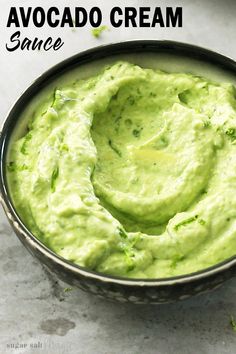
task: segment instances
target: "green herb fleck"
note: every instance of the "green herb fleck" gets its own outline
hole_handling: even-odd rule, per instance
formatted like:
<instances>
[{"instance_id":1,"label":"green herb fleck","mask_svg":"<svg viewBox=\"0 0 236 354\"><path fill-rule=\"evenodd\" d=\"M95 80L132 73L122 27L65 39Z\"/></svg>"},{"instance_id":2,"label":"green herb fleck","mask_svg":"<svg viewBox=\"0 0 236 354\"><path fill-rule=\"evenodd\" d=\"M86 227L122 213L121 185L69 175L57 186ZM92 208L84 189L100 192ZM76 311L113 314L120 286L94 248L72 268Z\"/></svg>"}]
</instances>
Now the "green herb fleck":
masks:
<instances>
[{"instance_id":1,"label":"green herb fleck","mask_svg":"<svg viewBox=\"0 0 236 354\"><path fill-rule=\"evenodd\" d=\"M108 30L110 29L106 26L105 25L92 29L91 34L92 32L92 34L95 38L99 38L104 31Z\"/></svg>"},{"instance_id":2,"label":"green herb fleck","mask_svg":"<svg viewBox=\"0 0 236 354\"><path fill-rule=\"evenodd\" d=\"M19 166L18 167L17 165L16 170L21 171L27 170L28 168L28 166L24 164Z\"/></svg>"},{"instance_id":3,"label":"green herb fleck","mask_svg":"<svg viewBox=\"0 0 236 354\"><path fill-rule=\"evenodd\" d=\"M51 178L51 188L52 192L55 192L55 184L57 177L58 179L59 172L59 168L58 166L53 170Z\"/></svg>"},{"instance_id":4,"label":"green herb fleck","mask_svg":"<svg viewBox=\"0 0 236 354\"><path fill-rule=\"evenodd\" d=\"M150 93L150 97L156 97L157 96L156 93L152 92Z\"/></svg>"},{"instance_id":5,"label":"green herb fleck","mask_svg":"<svg viewBox=\"0 0 236 354\"><path fill-rule=\"evenodd\" d=\"M12 161L7 164L7 168L9 172L14 172L16 170L16 166L15 162Z\"/></svg>"},{"instance_id":6,"label":"green herb fleck","mask_svg":"<svg viewBox=\"0 0 236 354\"><path fill-rule=\"evenodd\" d=\"M125 259L127 266L129 272L135 268L134 258L135 260L135 251L134 247L137 242L140 238L140 236L136 236L131 239L129 239L127 234L122 228L118 228L119 230L119 234L124 241L120 243L120 246L125 255Z\"/></svg>"},{"instance_id":7,"label":"green herb fleck","mask_svg":"<svg viewBox=\"0 0 236 354\"><path fill-rule=\"evenodd\" d=\"M138 138L138 136L139 138L141 133L142 127L141 129L137 130L139 129L134 129L132 132L133 136Z\"/></svg>"},{"instance_id":8,"label":"green herb fleck","mask_svg":"<svg viewBox=\"0 0 236 354\"><path fill-rule=\"evenodd\" d=\"M120 157L122 157L122 155L120 151L114 144L110 138L108 142L108 143L112 150Z\"/></svg>"},{"instance_id":9,"label":"green herb fleck","mask_svg":"<svg viewBox=\"0 0 236 354\"><path fill-rule=\"evenodd\" d=\"M60 147L60 151L63 152L61 151L68 152L69 150L69 148L67 144L62 144Z\"/></svg>"},{"instance_id":10,"label":"green herb fleck","mask_svg":"<svg viewBox=\"0 0 236 354\"><path fill-rule=\"evenodd\" d=\"M211 121L210 120L206 120L206 122L205 120L203 124L204 128L207 128L211 126Z\"/></svg>"},{"instance_id":11,"label":"green herb fleck","mask_svg":"<svg viewBox=\"0 0 236 354\"><path fill-rule=\"evenodd\" d=\"M236 323L233 316L231 314L230 319L230 323L232 328L236 333Z\"/></svg>"},{"instance_id":12,"label":"green herb fleck","mask_svg":"<svg viewBox=\"0 0 236 354\"><path fill-rule=\"evenodd\" d=\"M64 292L68 292L74 290L70 287L66 287L65 289L64 287Z\"/></svg>"},{"instance_id":13,"label":"green herb fleck","mask_svg":"<svg viewBox=\"0 0 236 354\"><path fill-rule=\"evenodd\" d=\"M119 235L122 237L120 238L127 239L128 238L127 234L122 228L118 228L119 230Z\"/></svg>"},{"instance_id":14,"label":"green herb fleck","mask_svg":"<svg viewBox=\"0 0 236 354\"><path fill-rule=\"evenodd\" d=\"M124 250L126 257L126 262L128 267L128 271L130 271L134 269L135 267L133 259L135 255L133 251L129 248L128 248L124 249Z\"/></svg>"},{"instance_id":15,"label":"green herb fleck","mask_svg":"<svg viewBox=\"0 0 236 354\"><path fill-rule=\"evenodd\" d=\"M190 90L186 89L188 90L185 90L182 92L178 94L178 97L180 101L181 102L185 104L189 103L188 102L188 101L190 94Z\"/></svg>"},{"instance_id":16,"label":"green herb fleck","mask_svg":"<svg viewBox=\"0 0 236 354\"><path fill-rule=\"evenodd\" d=\"M207 190L206 189L202 189L200 192L200 194L207 194Z\"/></svg>"},{"instance_id":17,"label":"green herb fleck","mask_svg":"<svg viewBox=\"0 0 236 354\"><path fill-rule=\"evenodd\" d=\"M198 215L196 215L194 216L189 218L185 220L174 226L174 228L177 232L179 228L183 226L185 226L190 223L198 219Z\"/></svg>"},{"instance_id":18,"label":"green herb fleck","mask_svg":"<svg viewBox=\"0 0 236 354\"><path fill-rule=\"evenodd\" d=\"M27 149L26 149L28 141L30 141L32 137L32 134L29 132L25 137L22 145L20 151L21 153L26 155L27 153Z\"/></svg>"},{"instance_id":19,"label":"green herb fleck","mask_svg":"<svg viewBox=\"0 0 236 354\"><path fill-rule=\"evenodd\" d=\"M55 87L53 94L51 106L52 107L55 105L57 93L58 89L56 88Z\"/></svg>"},{"instance_id":20,"label":"green herb fleck","mask_svg":"<svg viewBox=\"0 0 236 354\"><path fill-rule=\"evenodd\" d=\"M7 170L10 172L19 171L23 171L28 169L28 166L24 164L22 165L16 165L16 163L12 161L13 162L9 162L7 165Z\"/></svg>"},{"instance_id":21,"label":"green herb fleck","mask_svg":"<svg viewBox=\"0 0 236 354\"><path fill-rule=\"evenodd\" d=\"M135 265L134 266L134 261L133 259L135 255L133 248L132 250L132 245L128 244L122 244L121 247L123 251L125 254L125 259L128 269L128 271L130 271L134 269Z\"/></svg>"},{"instance_id":22,"label":"green herb fleck","mask_svg":"<svg viewBox=\"0 0 236 354\"><path fill-rule=\"evenodd\" d=\"M206 223L207 222L203 219L199 219L198 221L200 225L204 226Z\"/></svg>"},{"instance_id":23,"label":"green herb fleck","mask_svg":"<svg viewBox=\"0 0 236 354\"><path fill-rule=\"evenodd\" d=\"M229 128L229 129L225 131L227 132L225 132L227 136L229 136L232 141L236 140L236 129L234 128Z\"/></svg>"},{"instance_id":24,"label":"green herb fleck","mask_svg":"<svg viewBox=\"0 0 236 354\"><path fill-rule=\"evenodd\" d=\"M160 139L161 142L163 147L166 147L168 144L168 140L165 136L161 136Z\"/></svg>"}]
</instances>

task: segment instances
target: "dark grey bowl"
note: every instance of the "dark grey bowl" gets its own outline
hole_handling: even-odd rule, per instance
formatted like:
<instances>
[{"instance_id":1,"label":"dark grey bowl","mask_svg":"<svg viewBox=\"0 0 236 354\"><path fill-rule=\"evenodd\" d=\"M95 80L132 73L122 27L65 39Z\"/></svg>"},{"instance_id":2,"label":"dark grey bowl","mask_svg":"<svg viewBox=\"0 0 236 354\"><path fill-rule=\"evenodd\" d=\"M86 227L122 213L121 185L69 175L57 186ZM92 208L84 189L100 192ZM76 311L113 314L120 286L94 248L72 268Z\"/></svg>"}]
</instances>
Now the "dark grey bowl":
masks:
<instances>
[{"instance_id":1,"label":"dark grey bowl","mask_svg":"<svg viewBox=\"0 0 236 354\"><path fill-rule=\"evenodd\" d=\"M60 63L49 70L40 77L23 93L10 112L3 125L0 141L0 152L1 156L0 169L0 182L1 201L9 221L18 237L29 251L60 278L72 285L101 297L122 302L143 303L150 303L154 304L171 302L179 300L217 288L226 280L236 275L236 256L214 266L198 272L183 276L161 279L141 279L135 280L104 275L97 273L76 265L58 256L45 246L27 229L15 210L10 197L6 177L6 156L11 137L21 113L37 93L62 74L80 65L88 63L117 54L126 55L130 53L139 55L143 53L162 53L200 60L203 64L207 63L235 75L236 71L236 63L231 59L206 49L187 44L170 41L140 40L125 42L103 46L89 50L74 56Z\"/></svg>"}]
</instances>

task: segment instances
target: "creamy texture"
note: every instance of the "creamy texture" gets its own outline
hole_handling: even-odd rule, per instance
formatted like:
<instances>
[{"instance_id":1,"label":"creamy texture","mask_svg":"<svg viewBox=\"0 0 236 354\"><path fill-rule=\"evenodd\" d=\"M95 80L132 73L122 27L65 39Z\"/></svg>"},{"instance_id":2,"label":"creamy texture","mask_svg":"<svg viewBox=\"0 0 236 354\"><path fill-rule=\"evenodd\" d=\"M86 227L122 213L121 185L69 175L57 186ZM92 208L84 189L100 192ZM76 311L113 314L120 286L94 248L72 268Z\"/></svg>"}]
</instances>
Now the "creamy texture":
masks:
<instances>
[{"instance_id":1,"label":"creamy texture","mask_svg":"<svg viewBox=\"0 0 236 354\"><path fill-rule=\"evenodd\" d=\"M41 103L32 117L27 134L13 144L9 155L8 178L12 198L17 211L28 228L44 243L59 255L77 264L103 273L134 278L157 278L190 273L215 264L236 254L236 109L235 88L230 84L211 82L204 78L182 73L167 73L156 70L142 68L126 62L119 62L107 68L99 75L56 88L50 97L42 97Z\"/></svg>"}]
</instances>

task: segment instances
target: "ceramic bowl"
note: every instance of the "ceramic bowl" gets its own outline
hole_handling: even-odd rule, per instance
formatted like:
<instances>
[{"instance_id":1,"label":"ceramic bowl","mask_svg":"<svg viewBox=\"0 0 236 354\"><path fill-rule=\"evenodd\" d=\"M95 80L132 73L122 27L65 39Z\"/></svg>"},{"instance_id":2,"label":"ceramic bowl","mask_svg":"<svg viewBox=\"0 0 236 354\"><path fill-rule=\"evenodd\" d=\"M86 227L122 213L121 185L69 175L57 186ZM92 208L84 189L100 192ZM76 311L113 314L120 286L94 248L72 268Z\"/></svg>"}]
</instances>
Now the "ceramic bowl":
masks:
<instances>
[{"instance_id":1,"label":"ceramic bowl","mask_svg":"<svg viewBox=\"0 0 236 354\"><path fill-rule=\"evenodd\" d=\"M143 56L167 56L172 64L176 57L200 63L199 67L209 66L236 77L236 63L231 59L209 50L192 45L170 41L144 40L124 42L102 46L80 53L63 61L46 72L35 81L20 97L11 110L3 124L0 141L0 152L1 156L0 169L0 196L2 204L8 219L18 237L31 254L39 259L41 263L65 282L101 297L122 302L131 302L137 304L159 304L177 301L217 288L226 280L236 275L236 257L231 258L212 267L187 275L161 279L132 279L110 276L94 272L74 264L60 257L45 246L28 230L18 215L11 200L6 179L6 158L12 135L18 124L22 112L37 94L44 88L63 74L75 68L82 67L88 63L96 65L98 61L115 56L126 56L131 54L138 59ZM168 67L168 58L165 63Z\"/></svg>"}]
</instances>

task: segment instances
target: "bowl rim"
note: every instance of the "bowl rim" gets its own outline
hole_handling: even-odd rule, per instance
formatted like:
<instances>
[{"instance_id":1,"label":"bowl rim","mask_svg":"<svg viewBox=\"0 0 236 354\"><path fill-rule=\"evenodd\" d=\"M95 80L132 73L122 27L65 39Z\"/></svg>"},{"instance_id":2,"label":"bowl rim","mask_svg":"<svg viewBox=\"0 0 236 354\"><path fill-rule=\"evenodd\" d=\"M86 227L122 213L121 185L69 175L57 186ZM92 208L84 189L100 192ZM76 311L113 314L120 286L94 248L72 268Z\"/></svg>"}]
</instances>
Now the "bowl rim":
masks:
<instances>
[{"instance_id":1,"label":"bowl rim","mask_svg":"<svg viewBox=\"0 0 236 354\"><path fill-rule=\"evenodd\" d=\"M2 126L0 140L0 200L7 216L9 220L13 223L13 227L19 232L32 247L55 263L78 275L105 283L112 283L121 284L127 286L135 286L140 287L149 286L168 286L187 283L206 278L222 272L236 265L236 255L214 265L195 272L185 274L172 277L162 278L131 278L115 276L93 271L85 267L80 266L65 259L55 253L47 247L38 239L31 232L24 224L13 205L7 185L6 172L6 160L8 141L11 135L12 128L18 121L17 117L27 105L28 99L32 99L37 93L60 75L78 66L118 54L122 50L127 54L134 50L138 52L161 52L175 54L174 51L180 52L183 55L187 55L221 67L226 71L231 71L236 75L236 62L231 58L205 48L187 43L168 40L127 40L114 43L106 44L94 47L78 53L67 58L61 61L47 70L29 85L27 89L21 94L7 114ZM105 54L108 50L109 54Z\"/></svg>"}]
</instances>

